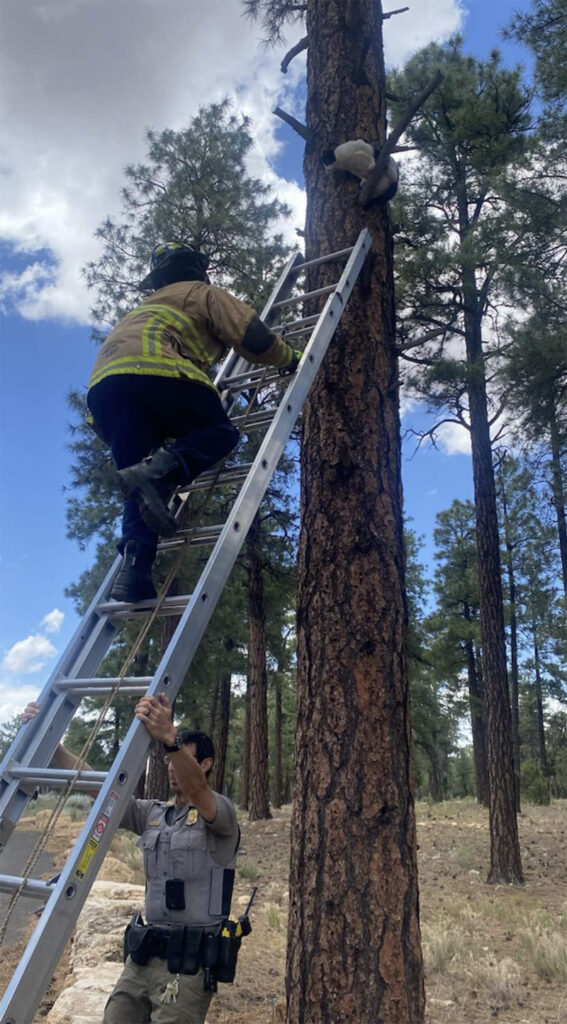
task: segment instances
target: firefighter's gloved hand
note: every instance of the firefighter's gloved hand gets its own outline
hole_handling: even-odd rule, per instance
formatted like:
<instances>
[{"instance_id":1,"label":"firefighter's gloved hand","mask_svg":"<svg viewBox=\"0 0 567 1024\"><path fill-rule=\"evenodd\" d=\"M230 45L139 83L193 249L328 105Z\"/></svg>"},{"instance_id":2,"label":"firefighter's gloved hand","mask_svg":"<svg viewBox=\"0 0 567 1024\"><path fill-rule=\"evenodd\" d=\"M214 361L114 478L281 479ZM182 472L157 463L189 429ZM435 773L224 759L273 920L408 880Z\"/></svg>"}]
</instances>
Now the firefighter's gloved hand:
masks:
<instances>
[{"instance_id":1,"label":"firefighter's gloved hand","mask_svg":"<svg viewBox=\"0 0 567 1024\"><path fill-rule=\"evenodd\" d=\"M294 374L296 371L303 353L298 349L293 351L292 359L289 365L282 369L279 373L283 376Z\"/></svg>"}]
</instances>

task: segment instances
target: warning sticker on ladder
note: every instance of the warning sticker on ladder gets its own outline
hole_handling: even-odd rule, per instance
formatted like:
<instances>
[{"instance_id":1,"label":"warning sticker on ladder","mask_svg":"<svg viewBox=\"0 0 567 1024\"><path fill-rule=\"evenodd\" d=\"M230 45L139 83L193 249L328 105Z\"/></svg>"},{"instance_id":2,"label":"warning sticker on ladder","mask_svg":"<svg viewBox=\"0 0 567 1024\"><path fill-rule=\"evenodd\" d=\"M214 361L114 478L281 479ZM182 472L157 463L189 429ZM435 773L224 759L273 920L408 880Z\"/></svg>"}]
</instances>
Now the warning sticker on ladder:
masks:
<instances>
[{"instance_id":1,"label":"warning sticker on ladder","mask_svg":"<svg viewBox=\"0 0 567 1024\"><path fill-rule=\"evenodd\" d=\"M118 794L112 791L110 795L109 801L100 815L93 832L82 854L74 874L77 879L83 880L93 857L97 850L99 842L104 832L118 801Z\"/></svg>"}]
</instances>

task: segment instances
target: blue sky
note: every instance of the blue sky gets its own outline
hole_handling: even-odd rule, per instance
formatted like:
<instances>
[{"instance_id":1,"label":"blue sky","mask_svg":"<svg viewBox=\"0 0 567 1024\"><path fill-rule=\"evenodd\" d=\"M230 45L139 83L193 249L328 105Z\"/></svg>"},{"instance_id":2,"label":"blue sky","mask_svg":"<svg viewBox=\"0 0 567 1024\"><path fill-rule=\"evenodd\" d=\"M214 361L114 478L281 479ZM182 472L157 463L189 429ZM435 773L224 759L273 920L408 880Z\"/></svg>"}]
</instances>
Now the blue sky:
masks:
<instances>
[{"instance_id":1,"label":"blue sky","mask_svg":"<svg viewBox=\"0 0 567 1024\"><path fill-rule=\"evenodd\" d=\"M289 231L302 224L302 149L296 135L270 115L276 101L292 110L302 70L298 59L284 82L277 68L283 52L258 52L253 71L241 71L259 33L234 15L234 5L224 0L211 0L202 30L206 45L195 39L186 83L162 74L170 42L156 35L151 18L155 0L139 5L138 48L129 46L128 31L119 19L127 5L107 5L107 0L85 0L80 6L65 0L55 5L9 0L3 5L5 140L12 147L0 164L7 187L5 205L0 210L0 253L3 275L0 281L0 494L0 722L11 716L39 691L78 621L63 589L92 561L92 551L81 552L65 535L65 493L69 465L67 392L86 385L95 353L88 324L88 299L79 271L84 262L98 253L93 232L107 212L117 212L124 163L142 157L145 125L181 127L201 104L232 92L256 125L258 148L251 171L263 177L295 211ZM484 57L497 45L507 62L526 61L525 52L500 40L498 31L523 4L513 0L417 0L410 13L415 47L435 38L443 40L460 25L468 52ZM431 559L435 514L456 499L473 497L469 454L423 448L414 456L414 441L405 445L404 480L406 510L417 533L425 536L424 561ZM387 56L396 64L408 56L406 14L386 22ZM101 66L99 52L111 35L122 59L126 56L132 66L118 68L114 91L108 84L115 65ZM213 46L222 70L212 76L206 46ZM416 409L405 420L415 428L426 421ZM30 58L37 63L34 77L26 74ZM104 8L117 25L104 27ZM123 29L125 48L118 47ZM171 1L160 0L161 11Z\"/></svg>"}]
</instances>

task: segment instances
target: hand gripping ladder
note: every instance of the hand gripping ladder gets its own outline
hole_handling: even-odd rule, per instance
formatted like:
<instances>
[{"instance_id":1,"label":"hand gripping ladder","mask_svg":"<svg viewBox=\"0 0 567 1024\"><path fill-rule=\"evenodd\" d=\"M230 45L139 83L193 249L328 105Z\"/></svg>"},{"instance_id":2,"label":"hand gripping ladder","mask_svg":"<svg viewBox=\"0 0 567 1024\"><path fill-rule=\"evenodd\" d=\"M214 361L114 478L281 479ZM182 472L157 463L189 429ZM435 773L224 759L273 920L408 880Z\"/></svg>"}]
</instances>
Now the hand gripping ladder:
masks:
<instances>
[{"instance_id":1,"label":"hand gripping ladder","mask_svg":"<svg viewBox=\"0 0 567 1024\"><path fill-rule=\"evenodd\" d=\"M372 243L369 231L363 230L353 247L305 263L299 253L289 259L261 316L273 326L283 308L328 295L322 312L286 324L288 340L306 336L308 340L296 374L290 378L276 412L257 411L247 420L246 432L268 426L253 464L220 471L216 485L232 480L243 481L225 524L191 531L190 543L215 545L191 596L161 598L159 613L181 615L180 621L154 676L121 679L120 695L167 694L172 701L176 696L302 408ZM0 1024L30 1024L59 960L146 761L150 739L141 723L134 720L109 772L80 771L75 789L99 792L84 827L57 881L47 882L0 874L0 892L13 893L22 887L21 894L48 901L0 1005ZM133 605L108 600L121 560L118 556L40 696L40 714L20 729L0 768L0 846L6 844L37 784L62 787L77 773L48 767L55 751L83 697L107 695L120 680L95 676L123 620L152 610L156 600ZM231 351L214 381L230 414L239 393L260 382L261 388L280 378L273 372L271 377ZM303 294L291 295L300 273L320 264L347 261L337 283ZM189 487L199 489L216 474L209 470ZM182 531L161 547L184 544Z\"/></svg>"}]
</instances>

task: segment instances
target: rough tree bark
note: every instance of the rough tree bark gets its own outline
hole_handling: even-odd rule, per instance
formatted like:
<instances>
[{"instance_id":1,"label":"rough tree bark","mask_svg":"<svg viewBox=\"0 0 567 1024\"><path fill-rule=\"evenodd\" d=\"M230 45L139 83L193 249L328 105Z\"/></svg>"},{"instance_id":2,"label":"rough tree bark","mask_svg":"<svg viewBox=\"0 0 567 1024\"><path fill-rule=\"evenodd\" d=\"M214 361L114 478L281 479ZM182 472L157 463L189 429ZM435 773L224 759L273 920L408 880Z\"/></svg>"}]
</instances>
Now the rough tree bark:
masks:
<instances>
[{"instance_id":1,"label":"rough tree bark","mask_svg":"<svg viewBox=\"0 0 567 1024\"><path fill-rule=\"evenodd\" d=\"M552 491L557 520L564 592L567 598L567 526L565 506L566 501L563 472L561 462L561 448L555 406L550 411L550 428L551 450Z\"/></svg>"},{"instance_id":2,"label":"rough tree bark","mask_svg":"<svg viewBox=\"0 0 567 1024\"><path fill-rule=\"evenodd\" d=\"M244 750L243 752L242 781L240 803L242 810L248 810L249 806L250 782L250 683L247 677L245 700Z\"/></svg>"},{"instance_id":3,"label":"rough tree bark","mask_svg":"<svg viewBox=\"0 0 567 1024\"><path fill-rule=\"evenodd\" d=\"M542 774L545 780L546 791L541 802L549 804L550 800L549 777L546 748L541 673L540 657L537 628L535 617L532 611L532 621L531 625L534 662L538 741L540 766Z\"/></svg>"},{"instance_id":4,"label":"rough tree bark","mask_svg":"<svg viewBox=\"0 0 567 1024\"><path fill-rule=\"evenodd\" d=\"M467 663L467 673L472 736L473 740L473 752L477 801L483 806L489 807L489 790L486 745L485 715L482 679L479 675L474 644L472 640L468 640L465 644ZM470 610L465 605L465 618L470 619Z\"/></svg>"},{"instance_id":5,"label":"rough tree bark","mask_svg":"<svg viewBox=\"0 0 567 1024\"><path fill-rule=\"evenodd\" d=\"M150 749L150 755L147 768L145 795L146 799L163 800L168 800L170 795L168 772L165 762L163 749L161 743L152 742ZM163 657L179 623L179 617L173 616L164 619L162 624L158 662ZM169 591L170 595L178 592L177 582L173 581Z\"/></svg>"},{"instance_id":6,"label":"rough tree bark","mask_svg":"<svg viewBox=\"0 0 567 1024\"><path fill-rule=\"evenodd\" d=\"M223 792L227 753L230 717L231 687L231 672L227 671L221 678L219 688L219 698L216 717L215 742L216 753L214 767L214 780L213 787L219 794Z\"/></svg>"},{"instance_id":7,"label":"rough tree bark","mask_svg":"<svg viewBox=\"0 0 567 1024\"><path fill-rule=\"evenodd\" d=\"M265 638L265 620L263 566L260 547L261 543L261 524L257 516L249 531L247 542L249 623L250 632L249 673L250 702L249 706L250 738L249 810L249 820L272 818L269 802L269 753L268 749L267 674Z\"/></svg>"},{"instance_id":8,"label":"rough tree bark","mask_svg":"<svg viewBox=\"0 0 567 1024\"><path fill-rule=\"evenodd\" d=\"M504 531L505 549L505 560L508 579L508 594L510 625L510 668L511 690L512 734L516 810L519 814L521 807L520 745L518 643L517 602L514 557L514 546L510 533L510 527L506 489L504 480L501 489L501 501Z\"/></svg>"},{"instance_id":9,"label":"rough tree bark","mask_svg":"<svg viewBox=\"0 0 567 1024\"><path fill-rule=\"evenodd\" d=\"M274 728L274 746L273 769L273 804L275 808L281 808L282 804L282 706L281 675L279 669L274 675L275 701Z\"/></svg>"},{"instance_id":10,"label":"rough tree bark","mask_svg":"<svg viewBox=\"0 0 567 1024\"><path fill-rule=\"evenodd\" d=\"M307 144L304 163L308 200L306 242L308 259L353 243L364 225L373 233L373 248L314 386L304 413L301 496L302 526L299 553L298 634L298 707L287 974L287 1024L342 1024L381 1021L391 1024L419 1024L424 1018L424 995L419 926L414 805L411 780L406 648L407 610L405 601L397 363L395 354L391 231L387 209L361 209L358 183L344 173L327 174L321 162L322 151L348 139L385 137L385 99L381 7L377 2L347 4L340 0L307 0L308 59ZM310 290L336 281L336 269L325 265L309 275Z\"/></svg>"}]
</instances>

